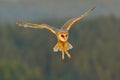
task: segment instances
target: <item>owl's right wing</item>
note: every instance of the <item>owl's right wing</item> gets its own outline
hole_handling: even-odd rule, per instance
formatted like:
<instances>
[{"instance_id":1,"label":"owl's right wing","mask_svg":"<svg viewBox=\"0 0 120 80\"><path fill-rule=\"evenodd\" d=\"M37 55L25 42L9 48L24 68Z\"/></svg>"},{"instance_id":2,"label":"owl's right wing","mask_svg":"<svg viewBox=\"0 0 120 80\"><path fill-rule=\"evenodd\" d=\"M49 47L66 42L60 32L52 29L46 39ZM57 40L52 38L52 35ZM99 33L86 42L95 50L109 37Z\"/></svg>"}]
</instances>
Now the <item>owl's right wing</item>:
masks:
<instances>
[{"instance_id":1,"label":"owl's right wing","mask_svg":"<svg viewBox=\"0 0 120 80\"><path fill-rule=\"evenodd\" d=\"M35 24L23 22L17 22L16 24L20 26L28 27L35 28L43 29L44 28L49 30L53 33L56 34L58 31L58 29L45 24L42 24L38 25L40 24Z\"/></svg>"}]
</instances>

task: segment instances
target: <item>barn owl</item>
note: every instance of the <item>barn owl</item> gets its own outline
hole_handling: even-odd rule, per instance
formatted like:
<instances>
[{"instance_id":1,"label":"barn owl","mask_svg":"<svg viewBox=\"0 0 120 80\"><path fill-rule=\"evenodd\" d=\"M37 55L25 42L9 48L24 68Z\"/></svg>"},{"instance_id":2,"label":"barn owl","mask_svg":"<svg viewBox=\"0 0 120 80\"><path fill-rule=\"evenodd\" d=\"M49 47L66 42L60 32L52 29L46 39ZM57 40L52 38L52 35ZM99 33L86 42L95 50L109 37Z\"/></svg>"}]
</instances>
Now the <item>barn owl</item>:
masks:
<instances>
[{"instance_id":1,"label":"barn owl","mask_svg":"<svg viewBox=\"0 0 120 80\"><path fill-rule=\"evenodd\" d=\"M71 59L71 56L68 51L68 50L73 48L73 46L67 41L69 36L69 32L68 32L71 27L73 24L87 15L89 15L87 14L94 10L95 6L94 8L92 8L88 10L81 15L77 17L73 18L72 18L65 23L60 29L53 27L50 26L45 24L42 24L38 25L40 24L35 24L23 22L17 22L16 24L20 26L28 27L35 28L43 29L44 28L49 30L56 35L58 41L54 48L53 49L54 53L55 52L61 51L62 55L62 60L66 59L64 57L65 53L69 59L70 57Z\"/></svg>"}]
</instances>

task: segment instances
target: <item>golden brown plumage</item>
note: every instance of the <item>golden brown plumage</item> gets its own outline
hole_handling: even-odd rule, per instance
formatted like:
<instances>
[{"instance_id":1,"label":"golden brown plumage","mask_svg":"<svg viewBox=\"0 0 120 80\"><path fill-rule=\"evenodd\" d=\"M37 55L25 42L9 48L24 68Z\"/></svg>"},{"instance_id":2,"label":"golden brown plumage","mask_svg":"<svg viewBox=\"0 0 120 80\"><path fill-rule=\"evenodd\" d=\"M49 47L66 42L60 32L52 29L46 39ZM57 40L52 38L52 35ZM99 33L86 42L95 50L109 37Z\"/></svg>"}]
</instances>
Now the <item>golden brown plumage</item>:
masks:
<instances>
[{"instance_id":1,"label":"golden brown plumage","mask_svg":"<svg viewBox=\"0 0 120 80\"><path fill-rule=\"evenodd\" d=\"M43 29L44 28L49 30L56 35L56 36L58 40L58 41L54 48L53 47L54 52L56 52L61 51L62 53L62 60L64 60L64 54L65 54L69 57L67 58L71 58L71 56L68 51L68 50L73 48L73 47L67 40L69 36L69 33L68 32L72 25L77 21L81 19L87 15L89 14L87 13L90 13L95 7L91 9L90 9L81 15L75 18L73 18L67 21L61 28L62 29L58 29L45 24L39 24L41 25L36 24L21 22L17 22L16 24L20 26L28 27L37 28Z\"/></svg>"}]
</instances>

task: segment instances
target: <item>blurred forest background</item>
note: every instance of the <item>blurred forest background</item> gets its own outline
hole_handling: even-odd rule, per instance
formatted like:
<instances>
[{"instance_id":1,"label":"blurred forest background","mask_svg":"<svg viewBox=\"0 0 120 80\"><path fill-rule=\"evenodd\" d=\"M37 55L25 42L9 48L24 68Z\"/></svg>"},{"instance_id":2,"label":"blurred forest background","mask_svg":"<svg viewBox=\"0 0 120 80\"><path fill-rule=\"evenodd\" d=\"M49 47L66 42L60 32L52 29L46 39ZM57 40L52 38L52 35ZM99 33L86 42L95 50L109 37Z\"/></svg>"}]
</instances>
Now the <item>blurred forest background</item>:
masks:
<instances>
[{"instance_id":1,"label":"blurred forest background","mask_svg":"<svg viewBox=\"0 0 120 80\"><path fill-rule=\"evenodd\" d=\"M120 80L120 18L116 18L115 16L111 15L107 17L100 17L93 19L88 19L75 23L70 31L70 34L69 41L74 47L73 49L69 51L71 53L72 57L73 58L69 60L66 56L66 60L64 61L61 60L61 52L57 53L54 53L52 49L56 43L57 41L54 35L50 32L46 30L42 30L36 29L27 28L19 27L14 24L8 23L1 25L0 30L0 80ZM66 21L64 20L58 20L52 19L54 20L46 20L40 21L40 20L33 22L40 23L45 22L49 24L54 24L54 26L56 26L62 22Z\"/></svg>"},{"instance_id":2,"label":"blurred forest background","mask_svg":"<svg viewBox=\"0 0 120 80\"><path fill-rule=\"evenodd\" d=\"M0 80L120 80L120 9L119 11L120 5L119 6L120 0L91 0L91 2L86 0L58 0L60 1L52 0L14 0L0 0ZM69 19L72 17L79 15L84 12L88 9L94 7L92 6L96 6L96 9L86 17L80 21L74 24L70 31L69 42L75 47L69 51L73 59L68 59L66 55L64 61L61 60L61 52L56 53L52 51L57 41L56 37L50 31L43 29L44 30L37 29L18 27L15 23L20 20L33 23L39 24L43 23L59 28Z\"/></svg>"}]
</instances>

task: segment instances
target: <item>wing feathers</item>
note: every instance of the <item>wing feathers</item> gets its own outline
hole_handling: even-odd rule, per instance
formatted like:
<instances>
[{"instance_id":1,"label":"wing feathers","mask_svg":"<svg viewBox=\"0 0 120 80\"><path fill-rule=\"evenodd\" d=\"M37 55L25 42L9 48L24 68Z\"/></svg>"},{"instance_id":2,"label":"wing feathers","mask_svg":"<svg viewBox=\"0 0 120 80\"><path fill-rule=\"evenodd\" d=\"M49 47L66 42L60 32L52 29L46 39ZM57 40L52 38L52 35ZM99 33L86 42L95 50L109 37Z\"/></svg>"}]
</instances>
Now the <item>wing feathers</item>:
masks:
<instances>
[{"instance_id":1,"label":"wing feathers","mask_svg":"<svg viewBox=\"0 0 120 80\"><path fill-rule=\"evenodd\" d=\"M75 18L73 18L69 20L65 23L61 29L61 30L65 30L68 31L73 24L77 21L88 15L89 13L95 9L95 7L94 7L90 9L81 15Z\"/></svg>"},{"instance_id":2,"label":"wing feathers","mask_svg":"<svg viewBox=\"0 0 120 80\"><path fill-rule=\"evenodd\" d=\"M17 22L16 24L20 26L29 27L33 28L37 28L41 29L45 28L49 30L55 34L58 32L58 29L45 24L39 24L41 25L29 23L23 22Z\"/></svg>"}]
</instances>

